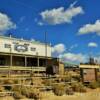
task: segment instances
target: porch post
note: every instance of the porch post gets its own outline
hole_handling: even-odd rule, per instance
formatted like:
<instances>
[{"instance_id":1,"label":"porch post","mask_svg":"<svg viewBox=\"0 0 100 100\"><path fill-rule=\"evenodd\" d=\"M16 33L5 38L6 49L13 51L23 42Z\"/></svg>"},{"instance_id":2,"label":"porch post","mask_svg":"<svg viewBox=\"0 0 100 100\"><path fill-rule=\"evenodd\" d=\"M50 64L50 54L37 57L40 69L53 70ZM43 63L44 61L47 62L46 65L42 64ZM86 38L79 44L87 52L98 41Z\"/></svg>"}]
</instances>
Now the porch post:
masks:
<instances>
[{"instance_id":1,"label":"porch post","mask_svg":"<svg viewBox=\"0 0 100 100\"><path fill-rule=\"evenodd\" d=\"M37 67L39 67L39 59L38 52L36 53L37 57Z\"/></svg>"},{"instance_id":2,"label":"porch post","mask_svg":"<svg viewBox=\"0 0 100 100\"><path fill-rule=\"evenodd\" d=\"M27 57L25 55L25 67L27 67Z\"/></svg>"},{"instance_id":3,"label":"porch post","mask_svg":"<svg viewBox=\"0 0 100 100\"><path fill-rule=\"evenodd\" d=\"M39 57L37 57L38 61L38 65L37 63L38 67L40 66L39 63Z\"/></svg>"},{"instance_id":4,"label":"porch post","mask_svg":"<svg viewBox=\"0 0 100 100\"><path fill-rule=\"evenodd\" d=\"M10 45L10 61L9 72L8 77L10 77L11 71L10 73L11 69L10 69L12 66L12 49Z\"/></svg>"},{"instance_id":5,"label":"porch post","mask_svg":"<svg viewBox=\"0 0 100 100\"><path fill-rule=\"evenodd\" d=\"M12 67L12 54L10 54L10 67Z\"/></svg>"},{"instance_id":6,"label":"porch post","mask_svg":"<svg viewBox=\"0 0 100 100\"><path fill-rule=\"evenodd\" d=\"M38 72L38 76L39 74L39 60L38 51L36 55L37 55L37 62Z\"/></svg>"}]
</instances>

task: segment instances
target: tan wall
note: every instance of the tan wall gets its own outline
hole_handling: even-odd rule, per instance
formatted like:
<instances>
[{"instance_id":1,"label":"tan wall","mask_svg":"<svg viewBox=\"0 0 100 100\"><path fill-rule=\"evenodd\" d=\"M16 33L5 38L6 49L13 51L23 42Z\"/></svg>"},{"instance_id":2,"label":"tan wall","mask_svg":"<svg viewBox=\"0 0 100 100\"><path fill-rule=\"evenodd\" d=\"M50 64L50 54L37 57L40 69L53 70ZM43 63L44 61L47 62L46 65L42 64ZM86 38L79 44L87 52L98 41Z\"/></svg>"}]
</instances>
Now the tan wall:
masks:
<instances>
[{"instance_id":1,"label":"tan wall","mask_svg":"<svg viewBox=\"0 0 100 100\"><path fill-rule=\"evenodd\" d=\"M81 68L100 68L100 65L88 65L82 64L78 66Z\"/></svg>"},{"instance_id":2,"label":"tan wall","mask_svg":"<svg viewBox=\"0 0 100 100\"><path fill-rule=\"evenodd\" d=\"M59 75L64 75L64 64L63 63L59 63Z\"/></svg>"},{"instance_id":3,"label":"tan wall","mask_svg":"<svg viewBox=\"0 0 100 100\"><path fill-rule=\"evenodd\" d=\"M45 56L45 44L41 43L33 42L25 40L20 40L12 38L0 37L0 52L6 53L10 53L10 52L18 54L29 55L37 55L37 52L39 56ZM16 44L14 43L18 43L18 45L21 45L28 44L27 48L28 46L28 51L23 52L19 52L14 49L14 47ZM47 48L47 56L50 57L51 57L51 46L48 45ZM5 44L11 44L11 51L10 48L5 48ZM35 51L31 51L31 47L36 48L36 50Z\"/></svg>"}]
</instances>

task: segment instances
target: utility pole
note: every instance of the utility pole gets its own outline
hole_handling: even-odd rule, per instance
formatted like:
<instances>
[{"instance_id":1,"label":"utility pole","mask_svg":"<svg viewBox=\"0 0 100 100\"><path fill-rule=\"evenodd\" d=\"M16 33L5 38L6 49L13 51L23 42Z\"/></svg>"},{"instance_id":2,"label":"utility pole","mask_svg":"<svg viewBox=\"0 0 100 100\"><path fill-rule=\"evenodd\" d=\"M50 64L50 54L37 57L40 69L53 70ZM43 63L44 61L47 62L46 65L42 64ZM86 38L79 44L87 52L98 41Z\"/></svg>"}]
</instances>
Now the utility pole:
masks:
<instances>
[{"instance_id":1,"label":"utility pole","mask_svg":"<svg viewBox=\"0 0 100 100\"><path fill-rule=\"evenodd\" d=\"M47 69L47 33L45 31L45 66Z\"/></svg>"}]
</instances>

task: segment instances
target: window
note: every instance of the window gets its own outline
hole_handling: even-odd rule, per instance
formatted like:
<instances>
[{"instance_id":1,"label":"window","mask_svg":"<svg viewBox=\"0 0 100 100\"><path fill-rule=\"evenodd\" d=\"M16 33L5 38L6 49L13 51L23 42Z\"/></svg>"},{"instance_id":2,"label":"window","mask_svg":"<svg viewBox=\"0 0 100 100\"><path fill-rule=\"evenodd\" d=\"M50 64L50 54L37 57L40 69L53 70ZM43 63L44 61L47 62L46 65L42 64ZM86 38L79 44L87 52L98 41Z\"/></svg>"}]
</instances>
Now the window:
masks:
<instances>
[{"instance_id":1,"label":"window","mask_svg":"<svg viewBox=\"0 0 100 100\"><path fill-rule=\"evenodd\" d=\"M32 47L31 46L31 51L36 51L36 48Z\"/></svg>"},{"instance_id":2,"label":"window","mask_svg":"<svg viewBox=\"0 0 100 100\"><path fill-rule=\"evenodd\" d=\"M5 65L5 58L1 58L0 56L0 65Z\"/></svg>"},{"instance_id":3,"label":"window","mask_svg":"<svg viewBox=\"0 0 100 100\"><path fill-rule=\"evenodd\" d=\"M5 48L10 48L12 46L9 44L4 44L5 46Z\"/></svg>"}]
</instances>

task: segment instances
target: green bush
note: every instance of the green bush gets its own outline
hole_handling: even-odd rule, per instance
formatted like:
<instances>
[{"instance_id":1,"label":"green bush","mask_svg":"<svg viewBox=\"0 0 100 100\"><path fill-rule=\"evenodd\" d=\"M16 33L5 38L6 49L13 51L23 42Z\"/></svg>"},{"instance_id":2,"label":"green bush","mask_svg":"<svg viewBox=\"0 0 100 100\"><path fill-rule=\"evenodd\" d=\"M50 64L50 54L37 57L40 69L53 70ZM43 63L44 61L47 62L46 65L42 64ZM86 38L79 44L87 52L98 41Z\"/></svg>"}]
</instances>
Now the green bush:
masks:
<instances>
[{"instance_id":1,"label":"green bush","mask_svg":"<svg viewBox=\"0 0 100 100\"><path fill-rule=\"evenodd\" d=\"M64 84L57 84L53 86L53 91L55 95L60 96L64 95L65 91L65 87Z\"/></svg>"}]
</instances>

